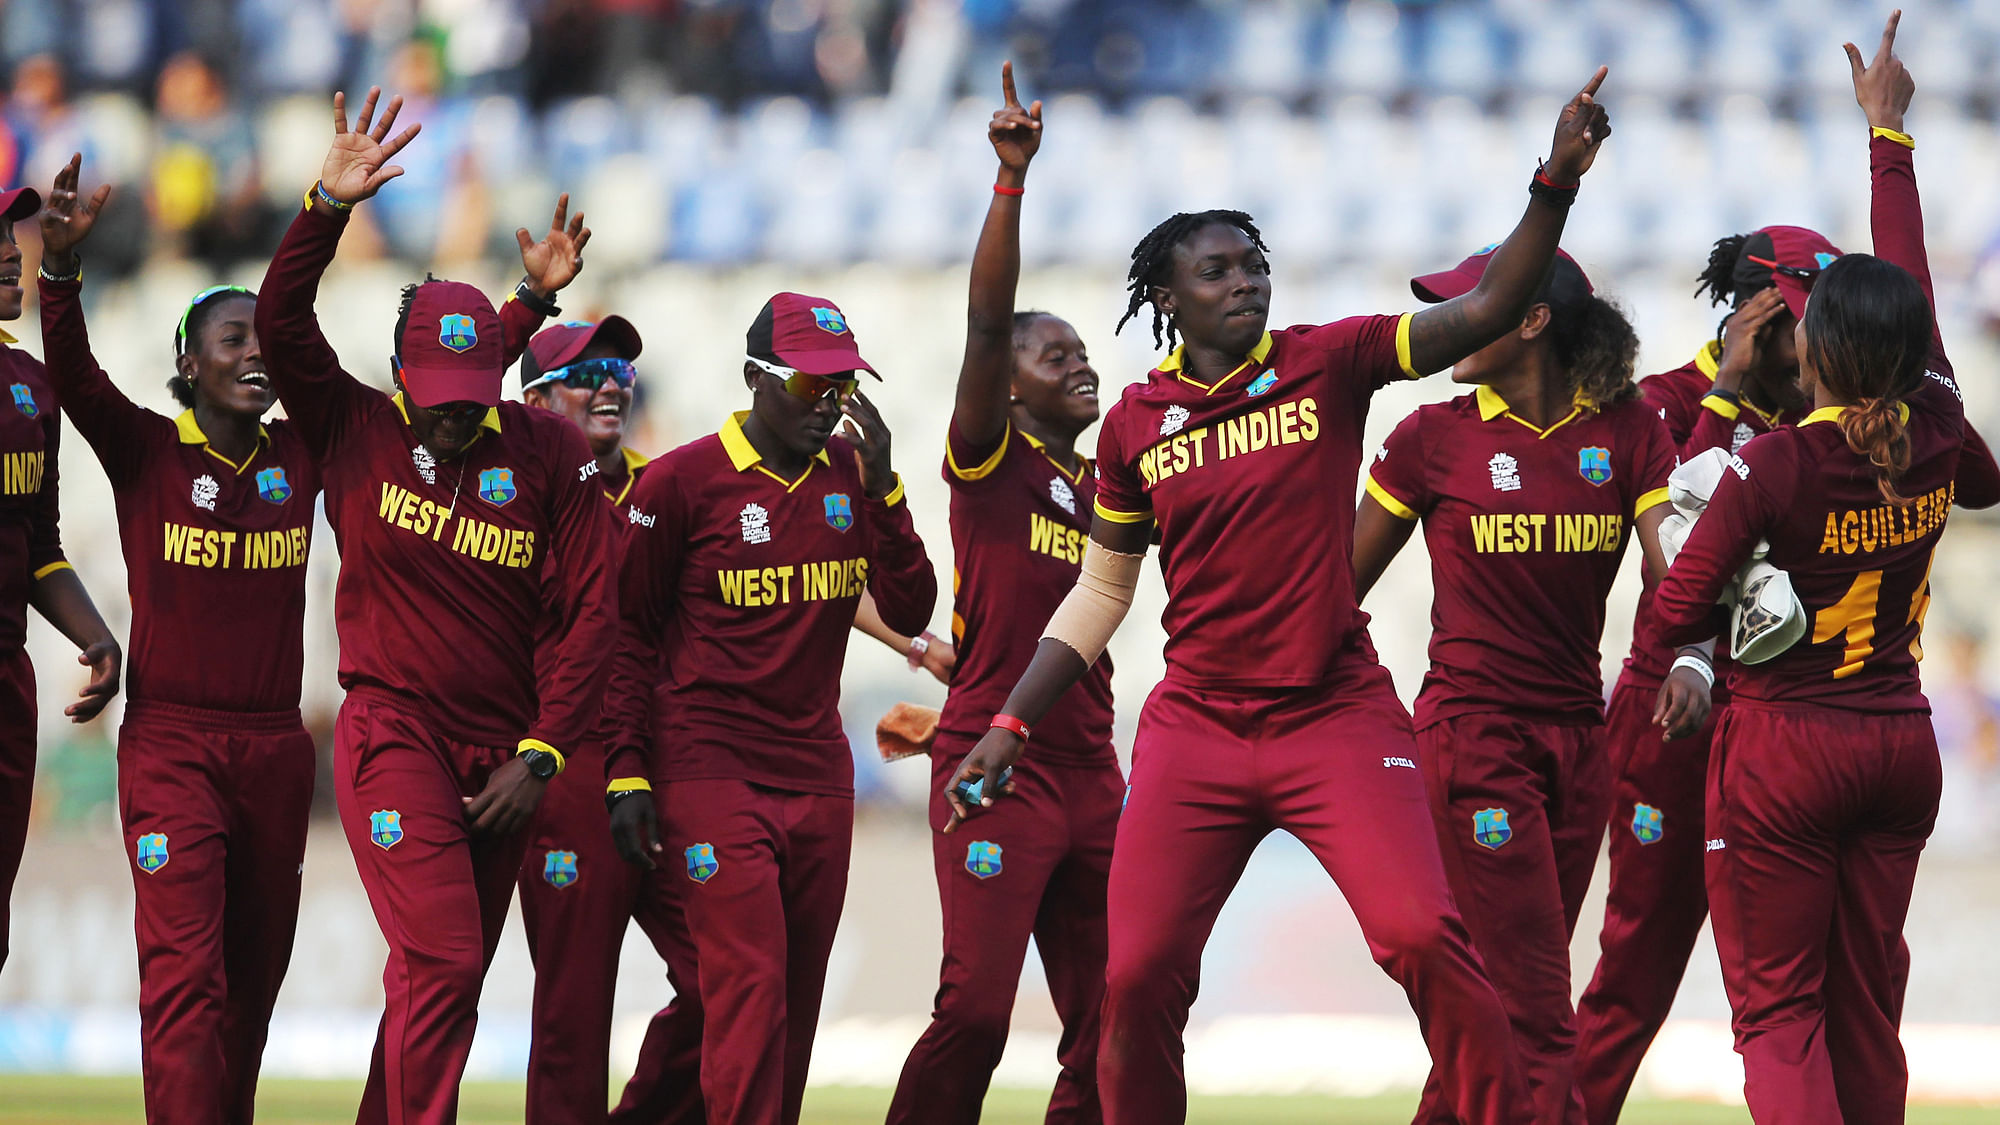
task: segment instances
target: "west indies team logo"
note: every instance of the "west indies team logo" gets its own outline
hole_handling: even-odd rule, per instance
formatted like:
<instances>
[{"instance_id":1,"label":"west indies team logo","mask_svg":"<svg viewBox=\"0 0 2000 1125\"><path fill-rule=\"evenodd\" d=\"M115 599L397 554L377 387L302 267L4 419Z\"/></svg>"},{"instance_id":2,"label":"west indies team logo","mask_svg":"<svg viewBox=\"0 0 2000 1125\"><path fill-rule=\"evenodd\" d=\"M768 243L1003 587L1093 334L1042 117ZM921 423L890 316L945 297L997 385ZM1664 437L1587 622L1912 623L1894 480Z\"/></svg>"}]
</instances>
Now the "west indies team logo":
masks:
<instances>
[{"instance_id":1,"label":"west indies team logo","mask_svg":"<svg viewBox=\"0 0 2000 1125\"><path fill-rule=\"evenodd\" d=\"M1000 874L1003 870L1002 849L1000 845L989 841L973 841L969 844L965 865L966 869L975 876L983 880Z\"/></svg>"},{"instance_id":2,"label":"west indies team logo","mask_svg":"<svg viewBox=\"0 0 2000 1125\"><path fill-rule=\"evenodd\" d=\"M385 851L391 849L403 839L404 833L401 823L401 813L396 810L378 810L370 813L370 840L377 846Z\"/></svg>"},{"instance_id":3,"label":"west indies team logo","mask_svg":"<svg viewBox=\"0 0 2000 1125\"><path fill-rule=\"evenodd\" d=\"M260 498L275 504L282 504L293 494L293 490L282 467L274 467L261 470L254 476Z\"/></svg>"},{"instance_id":4,"label":"west indies team logo","mask_svg":"<svg viewBox=\"0 0 2000 1125\"><path fill-rule=\"evenodd\" d=\"M826 523L836 530L844 532L853 526L854 519L850 495L841 493L834 493L824 496L824 511Z\"/></svg>"},{"instance_id":5,"label":"west indies team logo","mask_svg":"<svg viewBox=\"0 0 2000 1125\"><path fill-rule=\"evenodd\" d=\"M1512 839L1507 810L1499 808L1488 808L1475 811L1473 815L1473 834L1475 842L1491 850L1496 850Z\"/></svg>"},{"instance_id":6,"label":"west indies team logo","mask_svg":"<svg viewBox=\"0 0 2000 1125\"><path fill-rule=\"evenodd\" d=\"M838 335L848 333L848 327L841 312L837 309L829 307L813 307L811 311L817 327L827 332Z\"/></svg>"},{"instance_id":7,"label":"west indies team logo","mask_svg":"<svg viewBox=\"0 0 2000 1125\"><path fill-rule=\"evenodd\" d=\"M164 833L150 833L139 836L135 842L136 864L144 873L153 874L169 863L168 836Z\"/></svg>"},{"instance_id":8,"label":"west indies team logo","mask_svg":"<svg viewBox=\"0 0 2000 1125\"><path fill-rule=\"evenodd\" d=\"M1663 810L1643 803L1635 803L1631 830L1636 839L1643 845L1649 845L1657 842L1663 838Z\"/></svg>"},{"instance_id":9,"label":"west indies team logo","mask_svg":"<svg viewBox=\"0 0 2000 1125\"><path fill-rule=\"evenodd\" d=\"M504 506L518 495L515 483L513 469L505 467L481 470L479 477L479 497L496 506Z\"/></svg>"},{"instance_id":10,"label":"west indies team logo","mask_svg":"<svg viewBox=\"0 0 2000 1125\"><path fill-rule=\"evenodd\" d=\"M1247 387L1247 396L1252 397L1259 397L1269 392L1275 385L1277 381L1277 374L1274 369L1268 369Z\"/></svg>"},{"instance_id":11,"label":"west indies team logo","mask_svg":"<svg viewBox=\"0 0 2000 1125\"><path fill-rule=\"evenodd\" d=\"M1839 256L1838 254L1826 252L1816 252L1814 256L1816 263L1821 270L1828 268Z\"/></svg>"},{"instance_id":12,"label":"west indies team logo","mask_svg":"<svg viewBox=\"0 0 2000 1125\"><path fill-rule=\"evenodd\" d=\"M33 396L32 389L25 384L16 382L10 386L14 404L21 413L30 418L36 418L39 413L39 407Z\"/></svg>"},{"instance_id":13,"label":"west indies team logo","mask_svg":"<svg viewBox=\"0 0 2000 1125\"><path fill-rule=\"evenodd\" d=\"M719 871L719 862L712 843L697 843L685 849L685 854L688 878L699 884L704 884Z\"/></svg>"},{"instance_id":14,"label":"west indies team logo","mask_svg":"<svg viewBox=\"0 0 2000 1125\"><path fill-rule=\"evenodd\" d=\"M543 877L546 882L559 889L567 887L575 883L578 878L577 855L572 851L552 850L546 853Z\"/></svg>"},{"instance_id":15,"label":"west indies team logo","mask_svg":"<svg viewBox=\"0 0 2000 1125\"><path fill-rule=\"evenodd\" d=\"M1583 478L1594 485L1602 485L1612 478L1611 454L1609 448L1590 446L1579 449L1579 462L1578 471Z\"/></svg>"},{"instance_id":16,"label":"west indies team logo","mask_svg":"<svg viewBox=\"0 0 2000 1125\"><path fill-rule=\"evenodd\" d=\"M447 314L440 317L439 343L447 349L461 353L470 349L477 344L477 333L473 319L467 314Z\"/></svg>"}]
</instances>

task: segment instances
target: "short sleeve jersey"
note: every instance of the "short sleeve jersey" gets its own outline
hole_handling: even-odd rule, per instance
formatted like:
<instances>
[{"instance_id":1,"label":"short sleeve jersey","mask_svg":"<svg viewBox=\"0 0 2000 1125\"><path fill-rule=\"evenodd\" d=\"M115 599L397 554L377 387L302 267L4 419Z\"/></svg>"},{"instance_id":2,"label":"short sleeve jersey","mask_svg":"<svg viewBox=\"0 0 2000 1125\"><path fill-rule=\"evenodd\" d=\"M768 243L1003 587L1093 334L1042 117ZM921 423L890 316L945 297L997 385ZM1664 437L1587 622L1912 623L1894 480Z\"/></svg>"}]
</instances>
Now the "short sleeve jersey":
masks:
<instances>
[{"instance_id":1,"label":"short sleeve jersey","mask_svg":"<svg viewBox=\"0 0 2000 1125\"><path fill-rule=\"evenodd\" d=\"M1646 378L1639 383L1643 401L1657 413L1684 462L1713 447L1738 453L1752 438L1798 421L1797 416L1765 411L1746 401L1739 406L1706 395L1713 387L1720 358L1720 341L1710 341L1684 366ZM1675 650L1660 638L1650 609L1655 585L1648 576L1643 584L1634 617L1633 642L1619 680L1622 685L1656 690L1667 675ZM1716 655L1717 682L1714 691L1718 704L1725 699L1728 661L1725 644Z\"/></svg>"},{"instance_id":2,"label":"short sleeve jersey","mask_svg":"<svg viewBox=\"0 0 2000 1125\"><path fill-rule=\"evenodd\" d=\"M6 385L7 402L0 406L0 654L18 653L25 644L27 607L34 582L66 564L61 544L58 523L58 482L57 463L60 429L58 403L41 362L9 345L14 338L0 331L0 380Z\"/></svg>"},{"instance_id":3,"label":"short sleeve jersey","mask_svg":"<svg viewBox=\"0 0 2000 1125\"><path fill-rule=\"evenodd\" d=\"M1599 411L1580 405L1545 429L1516 416L1499 394L1482 385L1474 393L1419 408L1396 427L1368 472L1366 490L1397 518L1422 521L1434 579L1430 665L1413 712L1419 728L1469 713L1503 711L1557 723L1590 724L1603 718L1599 652L1606 602L1637 515L1667 500L1666 481L1675 465L1674 449L1658 416L1641 400L1622 401Z\"/></svg>"},{"instance_id":4,"label":"short sleeve jersey","mask_svg":"<svg viewBox=\"0 0 2000 1125\"><path fill-rule=\"evenodd\" d=\"M950 426L943 476L951 491L950 521L955 559L953 633L958 659L940 723L941 731L964 740L981 736L1034 656L1044 627L1077 580L1098 486L1087 460L1072 474L1048 455L1039 441L1008 424L999 442L988 449L971 448ZM1036 759L1095 764L1113 760L1111 659L1102 655L1035 728Z\"/></svg>"},{"instance_id":5,"label":"short sleeve jersey","mask_svg":"<svg viewBox=\"0 0 2000 1125\"><path fill-rule=\"evenodd\" d=\"M1115 523L1156 519L1168 602L1163 618L1168 677L1193 685L1263 687L1308 686L1326 681L1365 641L1366 616L1357 608L1351 562L1353 511L1367 409L1375 390L1398 378L1417 377L1409 353L1409 316L1363 316L1268 333L1240 366L1210 386L1186 373L1179 350L1121 397L1105 417L1099 442L1097 514Z\"/></svg>"}]
</instances>

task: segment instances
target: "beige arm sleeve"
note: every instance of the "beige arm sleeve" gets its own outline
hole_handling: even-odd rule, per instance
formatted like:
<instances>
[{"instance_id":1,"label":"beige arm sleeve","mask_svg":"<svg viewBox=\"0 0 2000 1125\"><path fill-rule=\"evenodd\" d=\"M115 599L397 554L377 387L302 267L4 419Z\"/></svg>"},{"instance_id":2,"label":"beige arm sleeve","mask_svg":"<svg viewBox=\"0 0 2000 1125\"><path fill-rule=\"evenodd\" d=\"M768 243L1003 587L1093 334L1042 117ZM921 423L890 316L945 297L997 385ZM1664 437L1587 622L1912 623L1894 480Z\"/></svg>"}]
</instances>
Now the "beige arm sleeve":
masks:
<instances>
[{"instance_id":1,"label":"beige arm sleeve","mask_svg":"<svg viewBox=\"0 0 2000 1125\"><path fill-rule=\"evenodd\" d=\"M1100 656L1131 606L1145 555L1110 551L1093 540L1087 543L1078 580L1049 621L1042 639L1055 639L1076 651L1089 666Z\"/></svg>"}]
</instances>

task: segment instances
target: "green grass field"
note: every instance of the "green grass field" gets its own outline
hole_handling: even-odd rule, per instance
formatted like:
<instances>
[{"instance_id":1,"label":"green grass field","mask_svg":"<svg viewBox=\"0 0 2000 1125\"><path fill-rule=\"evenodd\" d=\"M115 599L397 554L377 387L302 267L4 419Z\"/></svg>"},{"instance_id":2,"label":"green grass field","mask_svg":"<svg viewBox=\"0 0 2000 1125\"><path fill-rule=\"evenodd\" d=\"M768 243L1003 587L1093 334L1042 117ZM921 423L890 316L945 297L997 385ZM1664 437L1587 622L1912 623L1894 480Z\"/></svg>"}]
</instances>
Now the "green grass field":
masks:
<instances>
[{"instance_id":1,"label":"green grass field","mask_svg":"<svg viewBox=\"0 0 2000 1125\"><path fill-rule=\"evenodd\" d=\"M15 1125L130 1125L144 1120L138 1079L0 1075L0 1124ZM1409 1120L1415 1097L1344 1099L1316 1097L1196 1099L1190 1111L1190 1125L1291 1125L1337 1121L1351 1125L1402 1125ZM353 1082L269 1081L264 1084L258 1115L260 1121L341 1125L352 1121L360 1085ZM808 1093L803 1120L810 1125L880 1125L890 1093L884 1089L817 1088ZM1651 1102L1631 1105L1622 1119L1630 1125L1743 1125L1750 1119L1742 1109L1692 1103ZM468 1125L494 1125L521 1121L522 1087L514 1083L472 1083L464 1088L460 1120ZM989 1099L983 1125L1034 1125L1042 1120L1044 1096L1024 1091L998 1091ZM1911 1110L1908 1125L2000 1125L2000 1109L1921 1107Z\"/></svg>"}]
</instances>

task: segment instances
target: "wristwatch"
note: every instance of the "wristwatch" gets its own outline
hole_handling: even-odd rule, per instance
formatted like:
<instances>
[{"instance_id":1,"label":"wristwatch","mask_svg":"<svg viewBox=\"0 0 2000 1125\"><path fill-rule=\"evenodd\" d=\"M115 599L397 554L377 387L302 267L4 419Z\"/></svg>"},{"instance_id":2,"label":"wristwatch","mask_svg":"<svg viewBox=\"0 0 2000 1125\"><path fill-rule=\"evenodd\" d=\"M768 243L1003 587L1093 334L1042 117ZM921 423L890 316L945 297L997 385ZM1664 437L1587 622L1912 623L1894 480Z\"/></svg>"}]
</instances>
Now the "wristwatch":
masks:
<instances>
[{"instance_id":1,"label":"wristwatch","mask_svg":"<svg viewBox=\"0 0 2000 1125\"><path fill-rule=\"evenodd\" d=\"M541 749L529 749L520 753L520 758L525 762L530 773L537 778L546 781L555 777L561 769L561 760L557 754Z\"/></svg>"}]
</instances>

